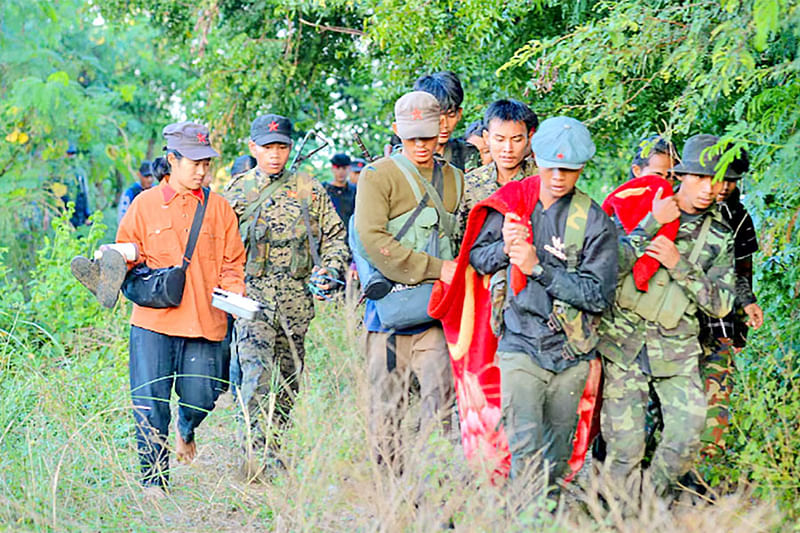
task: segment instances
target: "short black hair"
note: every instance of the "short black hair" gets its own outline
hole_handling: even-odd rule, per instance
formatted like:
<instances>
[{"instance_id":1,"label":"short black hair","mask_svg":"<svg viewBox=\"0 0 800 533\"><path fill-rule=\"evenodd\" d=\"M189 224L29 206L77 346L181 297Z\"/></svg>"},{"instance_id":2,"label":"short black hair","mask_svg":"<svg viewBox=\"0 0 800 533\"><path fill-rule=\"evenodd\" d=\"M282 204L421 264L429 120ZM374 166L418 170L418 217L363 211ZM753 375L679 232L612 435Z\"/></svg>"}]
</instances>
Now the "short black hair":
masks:
<instances>
[{"instance_id":1,"label":"short black hair","mask_svg":"<svg viewBox=\"0 0 800 533\"><path fill-rule=\"evenodd\" d=\"M445 113L458 110L462 105L464 97L464 92L460 81L457 75L451 71L443 71L432 74L424 75L418 78L414 84L413 90L418 91L423 91L432 95L438 100L442 113Z\"/></svg>"},{"instance_id":2,"label":"short black hair","mask_svg":"<svg viewBox=\"0 0 800 533\"><path fill-rule=\"evenodd\" d=\"M488 129L490 121L494 119L498 119L502 121L519 122L523 122L526 126L528 132L535 131L538 126L539 122L537 115L524 103L520 101L512 99L502 99L491 103L485 112L483 121Z\"/></svg>"},{"instance_id":3,"label":"short black hair","mask_svg":"<svg viewBox=\"0 0 800 533\"><path fill-rule=\"evenodd\" d=\"M474 135L479 137L482 136L483 132L487 130L487 127L484 121L481 119L475 121L471 123L467 126L466 131L464 138L467 139Z\"/></svg>"},{"instance_id":4,"label":"short black hair","mask_svg":"<svg viewBox=\"0 0 800 533\"><path fill-rule=\"evenodd\" d=\"M154 159L151 164L152 170L152 176L158 180L159 182L162 181L165 176L170 174L171 170L170 166L165 157L159 156Z\"/></svg>"},{"instance_id":5,"label":"short black hair","mask_svg":"<svg viewBox=\"0 0 800 533\"><path fill-rule=\"evenodd\" d=\"M675 161L679 160L675 144L659 135L653 135L644 139L637 144L637 148L629 170L629 177L633 179L634 176L632 167L635 165L641 167L648 165L653 155L660 154L664 154L669 156Z\"/></svg>"}]
</instances>

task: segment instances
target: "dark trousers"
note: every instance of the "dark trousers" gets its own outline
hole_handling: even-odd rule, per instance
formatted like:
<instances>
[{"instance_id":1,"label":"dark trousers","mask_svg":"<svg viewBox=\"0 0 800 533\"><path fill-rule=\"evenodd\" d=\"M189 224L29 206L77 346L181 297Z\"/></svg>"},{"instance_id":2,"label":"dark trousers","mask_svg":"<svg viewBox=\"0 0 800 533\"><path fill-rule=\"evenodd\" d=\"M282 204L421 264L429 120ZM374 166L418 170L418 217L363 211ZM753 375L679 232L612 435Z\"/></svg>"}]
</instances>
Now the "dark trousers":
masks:
<instances>
[{"instance_id":1,"label":"dark trousers","mask_svg":"<svg viewBox=\"0 0 800 533\"><path fill-rule=\"evenodd\" d=\"M194 439L194 430L213 408L222 388L222 363L221 343L202 339L175 337L132 326L130 336L130 381L136 426L136 437L143 477L142 484L165 486L168 481L169 457L165 444L171 420L170 397L174 386L179 402L177 426L181 436L187 443Z\"/></svg>"}]
</instances>

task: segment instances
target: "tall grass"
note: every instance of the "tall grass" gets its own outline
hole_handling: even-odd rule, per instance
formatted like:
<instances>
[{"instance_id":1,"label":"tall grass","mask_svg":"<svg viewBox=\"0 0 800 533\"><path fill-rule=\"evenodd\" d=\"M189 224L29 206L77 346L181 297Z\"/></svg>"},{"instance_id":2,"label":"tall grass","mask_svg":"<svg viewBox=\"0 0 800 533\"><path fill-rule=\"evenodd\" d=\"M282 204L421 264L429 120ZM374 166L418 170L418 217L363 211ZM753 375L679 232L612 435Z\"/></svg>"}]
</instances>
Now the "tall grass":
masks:
<instances>
[{"instance_id":1,"label":"tall grass","mask_svg":"<svg viewBox=\"0 0 800 533\"><path fill-rule=\"evenodd\" d=\"M798 458L796 423L800 400L785 367L747 366L735 408L734 451L725 464L710 471L728 482L715 506L686 496L669 508L647 491L636 514L624 511L636 502L618 488L587 472L558 498L548 495L543 479L534 476L524 485L493 486L470 471L453 434L417 435L413 423L405 425L404 473L398 477L374 462L366 424L367 391L358 312L342 302L321 304L307 339L306 371L280 455L285 465L268 484L246 484L238 474L237 407L227 393L197 432L199 455L192 465L172 464L172 488L165 500L146 500L138 485L127 372L128 304L120 303L114 311L102 311L87 292L65 273L68 259L92 246L59 232L43 253L27 288L28 296L0 297L0 529L27 531L429 531L452 528L458 531L761 531L786 528L797 515L795 470ZM759 386L759 375L784 375L772 388ZM772 424L765 411L781 418L781 424ZM56 301L47 300L47 293L58 295Z\"/></svg>"}]
</instances>

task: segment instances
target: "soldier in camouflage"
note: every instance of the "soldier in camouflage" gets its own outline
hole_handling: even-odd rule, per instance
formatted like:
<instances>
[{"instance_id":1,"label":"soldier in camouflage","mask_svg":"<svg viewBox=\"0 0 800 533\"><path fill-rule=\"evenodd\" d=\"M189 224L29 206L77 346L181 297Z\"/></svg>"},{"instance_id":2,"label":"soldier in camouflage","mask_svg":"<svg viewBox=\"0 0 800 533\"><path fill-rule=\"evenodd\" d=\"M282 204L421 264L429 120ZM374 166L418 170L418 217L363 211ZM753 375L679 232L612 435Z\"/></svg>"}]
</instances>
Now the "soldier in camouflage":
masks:
<instances>
[{"instance_id":1,"label":"soldier in camouflage","mask_svg":"<svg viewBox=\"0 0 800 533\"><path fill-rule=\"evenodd\" d=\"M726 171L723 189L717 199L720 212L733 231L734 249L734 266L736 278L734 311L723 318L712 318L700 313L701 333L700 338L704 353L700 363L701 373L705 382L708 410L705 429L701 437L702 446L701 455L711 457L718 455L726 447L725 436L728 432L730 415L731 374L734 369L734 352L740 351L745 345L749 327L759 328L763 322L763 312L758 303L752 287L753 268L752 257L758 250L756 231L752 219L741 202L737 183L749 168L748 156L743 150L741 155L733 160Z\"/></svg>"},{"instance_id":2,"label":"soldier in camouflage","mask_svg":"<svg viewBox=\"0 0 800 533\"><path fill-rule=\"evenodd\" d=\"M245 418L243 444L246 454L244 473L251 480L260 477L265 467L274 461L274 453L279 447L279 435L288 422L304 364L304 338L314 314L313 297L309 282L324 290L330 288L330 279L339 279L349 261L349 253L344 240L345 230L324 188L317 181L285 168L291 149L292 122L281 116L271 114L257 117L251 126L250 150L258 165L229 184L224 194L239 217L240 231L247 249L246 278L247 295L267 306L262 315L254 320L236 319L234 357L238 357L242 375L240 394Z\"/></svg>"},{"instance_id":3,"label":"soldier in camouflage","mask_svg":"<svg viewBox=\"0 0 800 533\"><path fill-rule=\"evenodd\" d=\"M532 157L528 157L530 141L538 125L538 117L526 104L516 100L498 100L490 105L486 110L483 121L487 127L482 134L491 154L492 161L472 171L465 175L465 187L462 202L459 208L459 225L461 233L465 230L469 212L479 202L487 198L505 184L511 181L538 174L538 170Z\"/></svg>"},{"instance_id":4,"label":"soldier in camouflage","mask_svg":"<svg viewBox=\"0 0 800 533\"><path fill-rule=\"evenodd\" d=\"M705 423L706 399L698 365L701 349L698 339L699 326L696 314L698 309L712 317L723 317L731 311L734 298L733 244L731 230L714 205L723 183L713 183L714 169L720 157L701 157L702 151L718 142L715 136L699 135L689 139L684 148L682 163L672 169L682 184L675 196L662 199L657 192L651 211L630 234L620 239L620 278L614 305L603 318L598 351L603 355L605 376L601 424L607 447L606 467L612 475L628 482L627 494L637 494L640 477L639 468L645 452L645 415L648 399L648 388L652 387L660 400L664 429L650 466L653 484L659 494L666 495L674 482L689 470L699 448L699 439ZM639 291L633 283L632 268L635 260L644 254L654 257L663 265L650 280L648 292ZM679 218L681 223L674 243L663 236L654 237L661 226Z\"/></svg>"}]
</instances>

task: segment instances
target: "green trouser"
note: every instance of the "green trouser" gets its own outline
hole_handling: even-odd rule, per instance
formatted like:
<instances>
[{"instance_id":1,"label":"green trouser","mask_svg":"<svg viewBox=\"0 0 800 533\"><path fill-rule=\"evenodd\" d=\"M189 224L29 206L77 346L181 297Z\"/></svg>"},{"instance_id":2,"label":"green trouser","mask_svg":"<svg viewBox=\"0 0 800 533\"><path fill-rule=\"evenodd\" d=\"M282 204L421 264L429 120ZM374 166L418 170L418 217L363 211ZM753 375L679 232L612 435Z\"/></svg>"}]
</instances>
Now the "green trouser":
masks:
<instances>
[{"instance_id":1,"label":"green trouser","mask_svg":"<svg viewBox=\"0 0 800 533\"><path fill-rule=\"evenodd\" d=\"M626 369L604 358L604 382L601 418L602 433L607 445L606 466L611 474L626 484L628 494L638 493L638 481L641 476L631 476L638 469L644 456L646 431L645 423L649 392L648 384L652 384L660 403L664 426L661 438L653 456L650 467L653 484L658 494L665 494L673 483L690 469L698 451L706 414L706 401L703 387L696 365L687 374L664 377L656 377L645 374L635 362Z\"/></svg>"},{"instance_id":2,"label":"green trouser","mask_svg":"<svg viewBox=\"0 0 800 533\"><path fill-rule=\"evenodd\" d=\"M534 362L528 354L517 352L497 352L497 363L501 373L501 384L503 419L512 456L511 477L522 475L529 462L541 451L541 459L551 481L565 472L572 449L571 445L577 422L577 409L589 372L589 361L583 361L557 374L544 369Z\"/></svg>"},{"instance_id":3,"label":"green trouser","mask_svg":"<svg viewBox=\"0 0 800 533\"><path fill-rule=\"evenodd\" d=\"M731 374L733 370L733 347L730 339L721 338L704 347L704 352L700 360L700 371L704 381L706 397L708 405L705 427L700 439L703 446L702 454L708 457L714 456L725 450L725 437L728 433L730 416Z\"/></svg>"}]
</instances>

